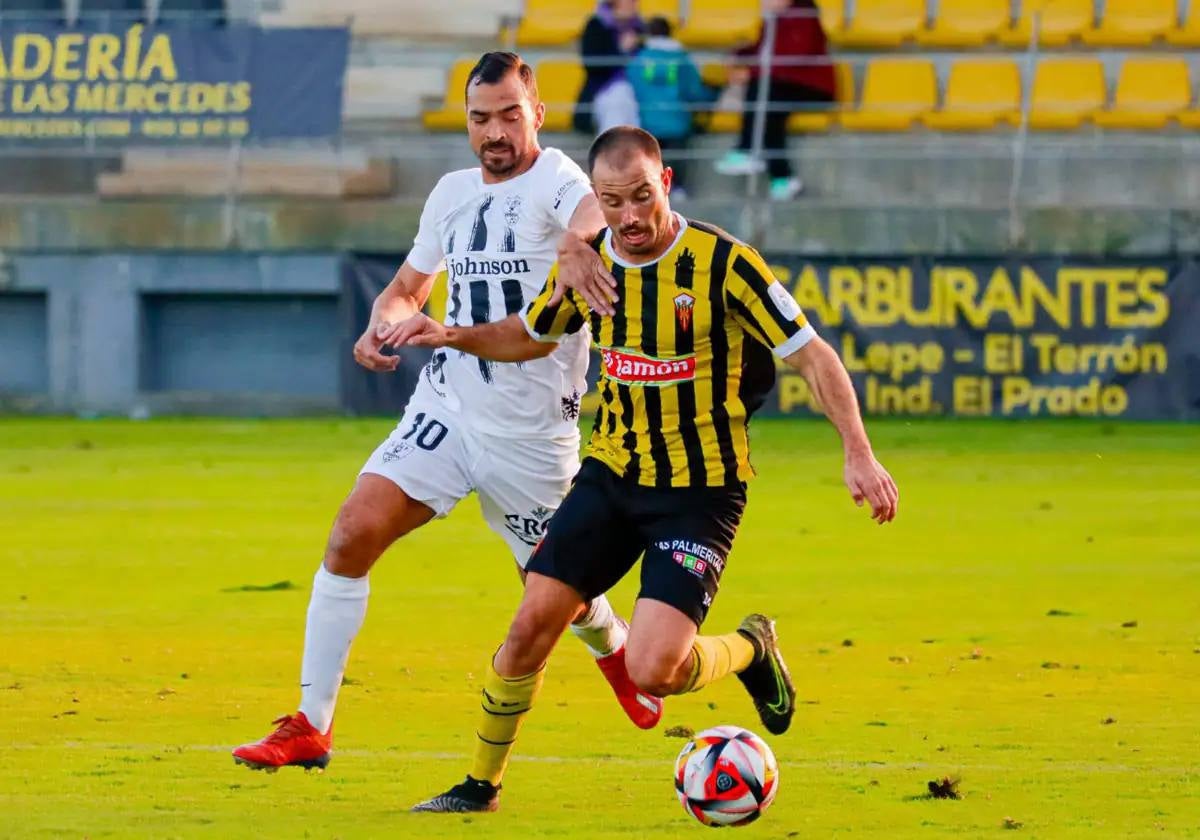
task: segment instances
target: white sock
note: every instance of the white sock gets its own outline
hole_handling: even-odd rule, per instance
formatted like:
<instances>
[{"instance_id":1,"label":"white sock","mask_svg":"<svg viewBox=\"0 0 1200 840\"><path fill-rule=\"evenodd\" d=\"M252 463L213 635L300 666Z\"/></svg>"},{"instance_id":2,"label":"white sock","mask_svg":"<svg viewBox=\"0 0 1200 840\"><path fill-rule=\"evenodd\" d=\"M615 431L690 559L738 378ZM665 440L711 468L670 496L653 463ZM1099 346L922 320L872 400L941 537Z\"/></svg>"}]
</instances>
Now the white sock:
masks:
<instances>
[{"instance_id":1,"label":"white sock","mask_svg":"<svg viewBox=\"0 0 1200 840\"><path fill-rule=\"evenodd\" d=\"M352 578L331 574L322 564L315 576L308 610L302 666L300 710L314 727L323 733L331 726L337 697L351 645L365 618L369 589L368 577Z\"/></svg>"},{"instance_id":2,"label":"white sock","mask_svg":"<svg viewBox=\"0 0 1200 840\"><path fill-rule=\"evenodd\" d=\"M588 648L594 657L599 658L610 655L624 645L627 637L627 626L616 615L604 594L593 599L587 613L575 623L571 624L571 630Z\"/></svg>"}]
</instances>

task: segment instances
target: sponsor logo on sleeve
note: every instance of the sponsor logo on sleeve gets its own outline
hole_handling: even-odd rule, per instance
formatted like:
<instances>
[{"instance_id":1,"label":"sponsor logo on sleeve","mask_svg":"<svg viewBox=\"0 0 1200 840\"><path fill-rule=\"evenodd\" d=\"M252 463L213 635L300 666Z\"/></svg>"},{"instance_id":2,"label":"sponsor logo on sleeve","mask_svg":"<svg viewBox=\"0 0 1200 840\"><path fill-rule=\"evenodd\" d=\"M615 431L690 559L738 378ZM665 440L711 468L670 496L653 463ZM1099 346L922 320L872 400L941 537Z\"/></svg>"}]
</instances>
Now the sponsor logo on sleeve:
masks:
<instances>
[{"instance_id":1,"label":"sponsor logo on sleeve","mask_svg":"<svg viewBox=\"0 0 1200 840\"><path fill-rule=\"evenodd\" d=\"M798 304L781 282L771 282L767 289L775 306L784 319L794 321L800 316L801 310Z\"/></svg>"}]
</instances>

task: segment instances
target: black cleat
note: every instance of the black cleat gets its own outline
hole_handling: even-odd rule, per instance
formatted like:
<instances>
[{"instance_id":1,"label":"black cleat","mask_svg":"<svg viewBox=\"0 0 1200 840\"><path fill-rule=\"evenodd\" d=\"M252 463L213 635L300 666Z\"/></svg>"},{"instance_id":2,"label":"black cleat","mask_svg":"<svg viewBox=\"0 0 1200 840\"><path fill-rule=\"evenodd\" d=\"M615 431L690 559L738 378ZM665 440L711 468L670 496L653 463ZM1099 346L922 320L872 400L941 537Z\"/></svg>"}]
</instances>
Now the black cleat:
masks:
<instances>
[{"instance_id":1,"label":"black cleat","mask_svg":"<svg viewBox=\"0 0 1200 840\"><path fill-rule=\"evenodd\" d=\"M770 734L781 735L789 729L794 712L795 688L779 647L774 621L760 614L752 614L744 619L737 631L750 640L756 648L757 655L754 661L748 668L737 675L750 695L763 724Z\"/></svg>"},{"instance_id":2,"label":"black cleat","mask_svg":"<svg viewBox=\"0 0 1200 840\"><path fill-rule=\"evenodd\" d=\"M411 812L438 813L494 812L498 810L500 786L495 786L488 782L477 780L468 775L464 782L453 787L449 791L417 804L411 808Z\"/></svg>"}]
</instances>

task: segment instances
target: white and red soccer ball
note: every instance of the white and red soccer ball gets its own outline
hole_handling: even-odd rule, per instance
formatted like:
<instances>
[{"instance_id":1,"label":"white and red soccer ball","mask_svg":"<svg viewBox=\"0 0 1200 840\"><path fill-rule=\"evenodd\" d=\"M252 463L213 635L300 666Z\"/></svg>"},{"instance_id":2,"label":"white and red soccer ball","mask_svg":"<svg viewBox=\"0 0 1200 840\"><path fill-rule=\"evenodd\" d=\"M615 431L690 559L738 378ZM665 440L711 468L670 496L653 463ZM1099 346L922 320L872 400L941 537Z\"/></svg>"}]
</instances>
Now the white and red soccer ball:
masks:
<instances>
[{"instance_id":1,"label":"white and red soccer ball","mask_svg":"<svg viewBox=\"0 0 1200 840\"><path fill-rule=\"evenodd\" d=\"M716 827L745 825L757 819L772 803L778 790L778 765L772 752L765 742L755 734L740 727L727 725L712 728L695 735L682 749L676 761L675 776L676 792L685 811L704 825Z\"/></svg>"}]
</instances>

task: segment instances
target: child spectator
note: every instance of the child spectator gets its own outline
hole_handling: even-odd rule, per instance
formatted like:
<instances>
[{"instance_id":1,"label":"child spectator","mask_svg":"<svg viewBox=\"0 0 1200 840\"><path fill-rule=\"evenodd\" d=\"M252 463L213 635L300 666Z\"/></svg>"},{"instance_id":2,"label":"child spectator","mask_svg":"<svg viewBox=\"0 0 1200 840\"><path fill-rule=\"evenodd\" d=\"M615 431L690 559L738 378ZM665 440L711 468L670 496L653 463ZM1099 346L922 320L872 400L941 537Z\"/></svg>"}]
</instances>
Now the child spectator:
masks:
<instances>
[{"instance_id":1,"label":"child spectator","mask_svg":"<svg viewBox=\"0 0 1200 840\"><path fill-rule=\"evenodd\" d=\"M692 133L694 106L710 102L715 98L715 91L705 85L695 64L682 45L672 37L670 21L656 16L647 23L647 39L627 68L627 76L636 94L642 128L654 135L659 140L665 161L674 169L673 198L685 198L687 148Z\"/></svg>"}]
</instances>

